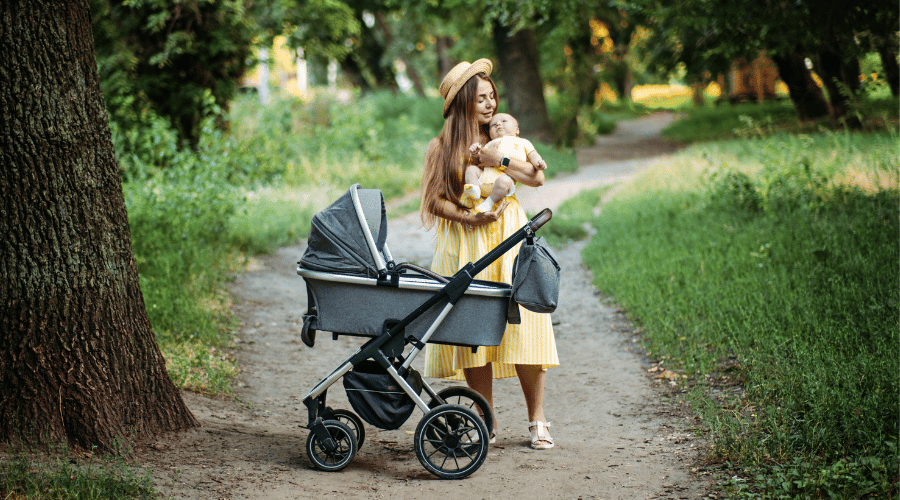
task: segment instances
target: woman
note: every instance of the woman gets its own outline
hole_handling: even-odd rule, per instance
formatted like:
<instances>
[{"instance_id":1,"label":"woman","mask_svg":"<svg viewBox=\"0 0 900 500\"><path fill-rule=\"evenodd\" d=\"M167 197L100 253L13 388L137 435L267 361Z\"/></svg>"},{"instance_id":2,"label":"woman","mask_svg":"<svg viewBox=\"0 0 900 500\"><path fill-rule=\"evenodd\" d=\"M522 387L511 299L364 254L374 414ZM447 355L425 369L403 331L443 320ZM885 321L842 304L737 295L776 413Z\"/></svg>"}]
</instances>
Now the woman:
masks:
<instances>
[{"instance_id":1,"label":"woman","mask_svg":"<svg viewBox=\"0 0 900 500\"><path fill-rule=\"evenodd\" d=\"M496 148L485 147L471 158L468 149L474 143L485 144L489 142L487 125L496 112L497 90L490 77L492 65L488 59L480 59L472 63L462 62L449 72L440 85L440 91L445 100L443 114L445 121L441 134L430 141L425 161L421 215L426 228L436 227L436 248L431 270L449 277L467 263L476 261L527 222L526 215L513 195L492 211L476 213L461 204L460 199L464 189L464 170L471 160L481 166L505 166L505 172L516 181L536 188L544 183L544 173L526 161L504 158ZM554 446L543 410L545 369L559 364L550 316L521 309L522 323L507 326L500 346L480 347L475 354L470 348L427 344L424 376L464 379L471 388L482 394L493 409L492 379L518 376L525 396L532 448L548 449ZM479 279L510 283L513 261L518 252L517 248L508 252L476 277Z\"/></svg>"}]
</instances>

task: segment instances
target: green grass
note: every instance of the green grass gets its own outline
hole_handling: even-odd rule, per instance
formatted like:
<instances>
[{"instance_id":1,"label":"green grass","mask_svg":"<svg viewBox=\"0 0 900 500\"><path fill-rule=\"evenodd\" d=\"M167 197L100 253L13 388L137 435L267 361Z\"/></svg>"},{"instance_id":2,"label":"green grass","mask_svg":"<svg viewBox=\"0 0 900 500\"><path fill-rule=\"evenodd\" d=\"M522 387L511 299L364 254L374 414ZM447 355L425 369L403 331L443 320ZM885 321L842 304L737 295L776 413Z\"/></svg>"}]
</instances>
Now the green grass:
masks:
<instances>
[{"instance_id":1,"label":"green grass","mask_svg":"<svg viewBox=\"0 0 900 500\"><path fill-rule=\"evenodd\" d=\"M595 195L583 195L581 209L565 206L593 224L596 232L582 256L594 272L597 287L613 296L644 329L647 350L674 369L690 376L694 387L694 403L712 440L710 458L739 473L731 493L744 498L856 498L896 495L900 383L897 376L897 354L900 350L898 291L900 276L898 246L898 179L897 133L872 134L832 133L713 143L688 149L661 168L643 174L605 206L599 219L592 214Z\"/></svg>"},{"instance_id":2,"label":"green grass","mask_svg":"<svg viewBox=\"0 0 900 500\"><path fill-rule=\"evenodd\" d=\"M663 131L664 136L685 143L689 143L737 138L758 138L780 133L819 133L830 130L842 130L842 126L834 127L827 118L811 123L801 123L794 107L789 99L783 99L761 103L724 104L701 107L685 107L680 110L682 117ZM871 131L889 129L896 129L900 112L900 100L889 96L861 98L852 103L850 114L859 117L865 130Z\"/></svg>"},{"instance_id":3,"label":"green grass","mask_svg":"<svg viewBox=\"0 0 900 500\"><path fill-rule=\"evenodd\" d=\"M127 463L120 457L98 457L92 454L75 455L67 451L45 455L19 450L4 456L0 463L0 498L12 500L156 500L158 496L152 486L152 478L148 472L142 472Z\"/></svg>"}]
</instances>

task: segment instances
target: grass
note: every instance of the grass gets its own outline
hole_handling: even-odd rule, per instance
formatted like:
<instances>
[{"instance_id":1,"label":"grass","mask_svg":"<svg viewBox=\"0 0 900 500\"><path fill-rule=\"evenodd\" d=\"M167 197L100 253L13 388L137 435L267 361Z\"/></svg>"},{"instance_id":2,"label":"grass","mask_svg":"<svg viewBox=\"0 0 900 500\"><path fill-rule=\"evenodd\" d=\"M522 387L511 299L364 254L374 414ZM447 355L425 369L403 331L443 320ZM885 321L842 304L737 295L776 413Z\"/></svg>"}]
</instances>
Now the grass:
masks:
<instances>
[{"instance_id":1,"label":"grass","mask_svg":"<svg viewBox=\"0 0 900 500\"><path fill-rule=\"evenodd\" d=\"M828 119L807 123L801 123L791 102L787 99L758 103L746 103L731 105L725 104L700 107L683 107L679 111L683 116L663 131L665 137L684 143L689 143L739 138L765 137L777 133L807 134L827 131L843 130L840 126L834 127ZM859 99L851 108L851 114L861 118L864 130L872 131L896 128L900 111L900 100L889 96Z\"/></svg>"},{"instance_id":2,"label":"grass","mask_svg":"<svg viewBox=\"0 0 900 500\"><path fill-rule=\"evenodd\" d=\"M159 497L152 486L152 478L149 473L131 466L120 456L110 456L100 457L90 453L75 454L65 449L53 451L48 455L20 449L11 452L0 463L0 498L7 500L111 500L115 499L132 500L154 500Z\"/></svg>"},{"instance_id":3,"label":"grass","mask_svg":"<svg viewBox=\"0 0 900 500\"><path fill-rule=\"evenodd\" d=\"M697 145L635 180L595 217L596 194L586 194L565 207L593 225L596 233L582 255L600 289L614 297L644 329L647 350L674 370L692 377L694 402L712 441L710 459L737 473L729 492L740 498L859 498L896 496L900 404L896 357L900 349L898 290L900 275L897 241L900 172L895 131L872 134L836 132L797 136L778 134L769 137Z\"/></svg>"}]
</instances>

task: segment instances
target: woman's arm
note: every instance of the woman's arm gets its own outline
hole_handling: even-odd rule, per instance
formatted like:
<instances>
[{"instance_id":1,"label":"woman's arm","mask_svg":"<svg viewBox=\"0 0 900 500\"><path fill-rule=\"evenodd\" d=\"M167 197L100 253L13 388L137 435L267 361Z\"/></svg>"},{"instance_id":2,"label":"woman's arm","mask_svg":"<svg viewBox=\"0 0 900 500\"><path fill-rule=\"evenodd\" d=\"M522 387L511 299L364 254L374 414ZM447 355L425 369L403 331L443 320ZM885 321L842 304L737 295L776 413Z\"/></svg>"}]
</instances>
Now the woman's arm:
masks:
<instances>
[{"instance_id":1,"label":"woman's arm","mask_svg":"<svg viewBox=\"0 0 900 500\"><path fill-rule=\"evenodd\" d=\"M543 170L538 169L528 161L514 159L510 159L509 165L506 167L505 172L516 181L531 187L538 187L543 185L545 179ZM496 143L485 146L481 149L476 158L479 162L479 166L490 166L494 167L499 166L503 156Z\"/></svg>"}]
</instances>

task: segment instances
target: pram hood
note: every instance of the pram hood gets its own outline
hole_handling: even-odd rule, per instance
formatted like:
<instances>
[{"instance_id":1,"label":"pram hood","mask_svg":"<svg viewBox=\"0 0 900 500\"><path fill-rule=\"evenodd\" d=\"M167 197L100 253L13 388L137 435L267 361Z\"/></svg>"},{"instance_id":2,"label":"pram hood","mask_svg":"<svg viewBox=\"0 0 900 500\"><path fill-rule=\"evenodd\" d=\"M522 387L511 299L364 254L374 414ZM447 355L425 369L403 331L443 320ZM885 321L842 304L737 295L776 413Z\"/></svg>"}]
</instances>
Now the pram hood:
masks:
<instances>
[{"instance_id":1,"label":"pram hood","mask_svg":"<svg viewBox=\"0 0 900 500\"><path fill-rule=\"evenodd\" d=\"M360 189L356 183L347 192L328 207L313 216L308 241L308 246L300 261L301 266L312 270L330 272L358 274L373 277L381 270L380 255L372 253L382 251L387 237L387 220L383 196L379 189ZM375 250L371 248L367 240L367 235L371 235ZM366 224L361 223L360 210ZM359 201L358 208L353 198Z\"/></svg>"}]
</instances>

